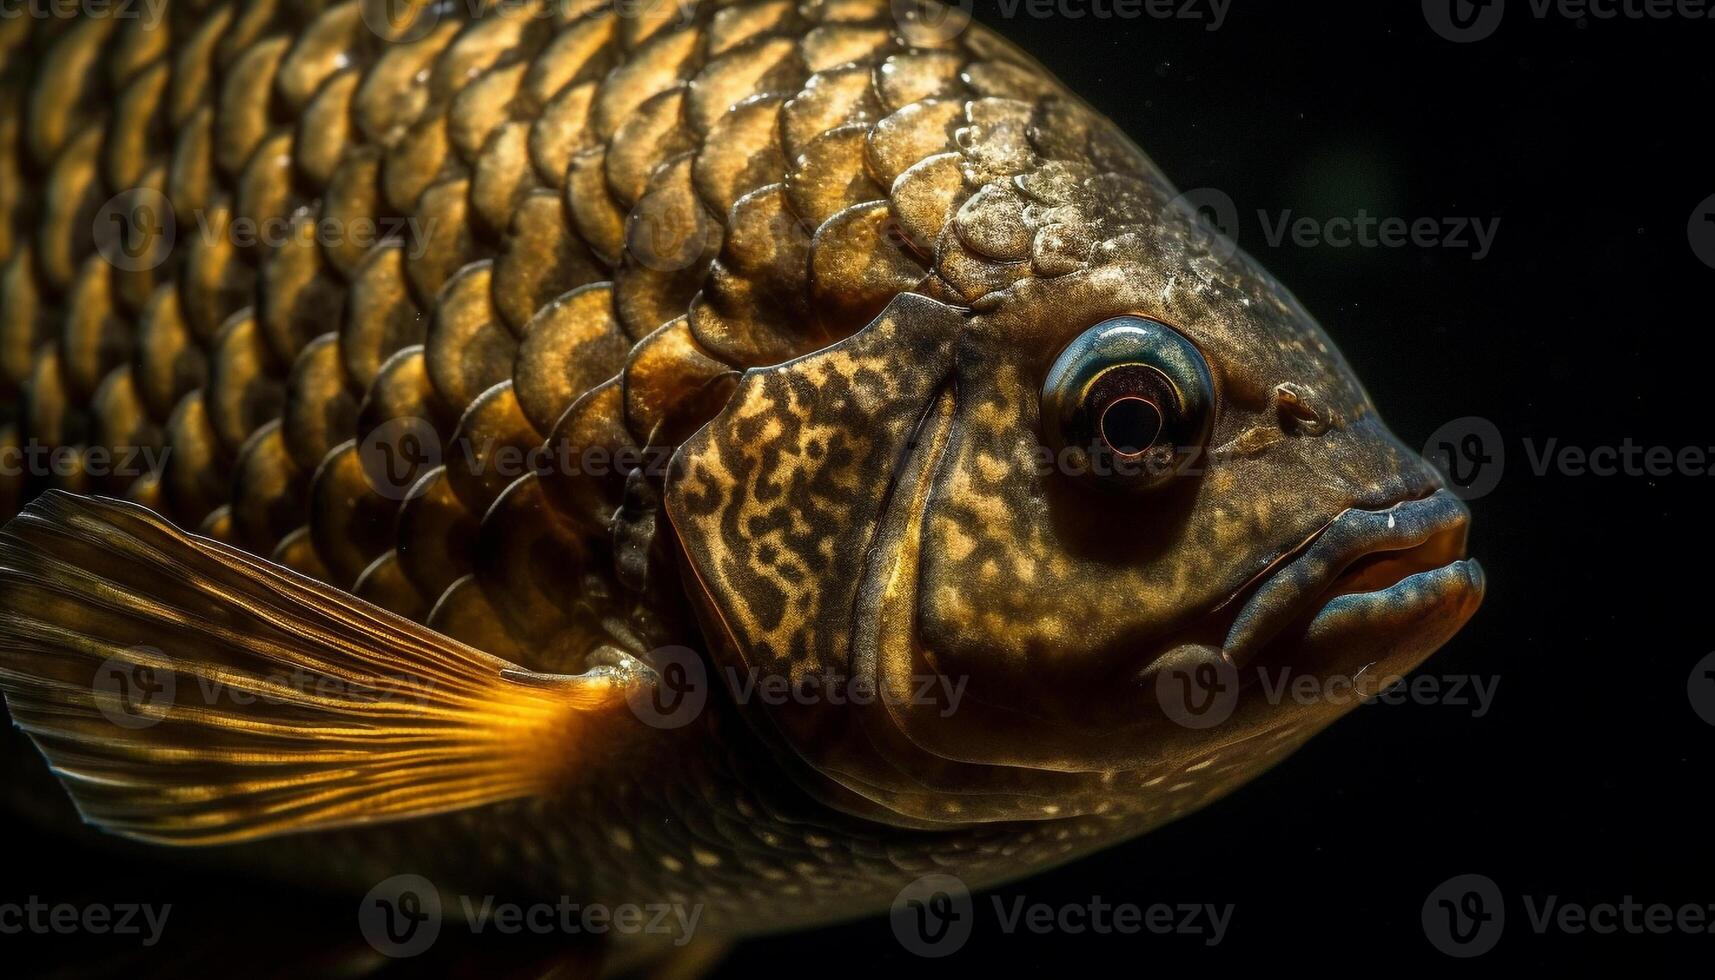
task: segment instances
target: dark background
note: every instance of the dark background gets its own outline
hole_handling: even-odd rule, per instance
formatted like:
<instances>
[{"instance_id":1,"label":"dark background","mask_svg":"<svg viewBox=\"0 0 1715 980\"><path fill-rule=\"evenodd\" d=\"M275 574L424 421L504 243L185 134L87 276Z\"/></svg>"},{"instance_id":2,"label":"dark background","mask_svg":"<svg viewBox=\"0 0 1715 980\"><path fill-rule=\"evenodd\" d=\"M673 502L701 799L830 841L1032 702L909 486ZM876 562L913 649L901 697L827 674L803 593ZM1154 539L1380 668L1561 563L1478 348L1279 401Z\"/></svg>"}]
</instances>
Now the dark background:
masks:
<instances>
[{"instance_id":1,"label":"dark background","mask_svg":"<svg viewBox=\"0 0 1715 980\"><path fill-rule=\"evenodd\" d=\"M1494 422L1507 458L1494 491L1476 501L1472 549L1489 570L1490 596L1473 623L1422 671L1500 679L1489 715L1446 704L1363 707L1268 774L1196 816L1129 844L999 891L1043 903L1234 903L1232 929L1218 948L1188 936L1001 933L982 894L975 935L953 958L929 961L903 951L884 918L742 945L718 975L920 976L1106 969L1167 976L1187 970L1438 973L1461 967L1427 942L1419 913L1430 890L1456 874L1487 874L1507 896L1505 935L1478 969L1627 967L1641 973L1710 960L1715 936L1535 935L1520 898L1715 904L1708 803L1715 730L1693 714L1686 686L1693 664L1715 648L1707 622L1712 478L1698 474L1596 477L1533 472L1526 444L1713 446L1707 352L1713 270L1689 246L1687 221L1715 187L1706 152L1715 21L1538 19L1518 0L1492 38L1454 45L1430 30L1419 2L1277 3L1237 0L1217 32L1204 20L1004 17L979 0L978 17L1016 40L1134 137L1182 188L1217 187L1238 203L1240 241L1297 294L1339 342L1396 432L1415 446L1451 420L1474 415ZM1255 215L1279 215L1501 219L1493 252L1477 261L1469 249L1270 246ZM171 874L99 860L73 867L14 831L0 860L7 893L181 901ZM176 907L172 927L262 943L301 900L242 881L214 881L203 894L254 911L236 926L195 908ZM27 952L5 936L8 961L66 968L113 952L92 936L39 941Z\"/></svg>"}]
</instances>

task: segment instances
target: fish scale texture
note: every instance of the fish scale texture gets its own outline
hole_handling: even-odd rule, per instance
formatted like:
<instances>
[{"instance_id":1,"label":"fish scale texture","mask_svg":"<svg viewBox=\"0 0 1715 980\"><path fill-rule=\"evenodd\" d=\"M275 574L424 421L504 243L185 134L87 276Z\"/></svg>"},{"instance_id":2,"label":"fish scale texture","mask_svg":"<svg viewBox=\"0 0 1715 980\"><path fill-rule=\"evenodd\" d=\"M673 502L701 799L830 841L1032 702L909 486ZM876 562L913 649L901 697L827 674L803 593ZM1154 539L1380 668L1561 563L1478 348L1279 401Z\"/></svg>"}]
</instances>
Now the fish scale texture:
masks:
<instances>
[{"instance_id":1,"label":"fish scale texture","mask_svg":"<svg viewBox=\"0 0 1715 980\"><path fill-rule=\"evenodd\" d=\"M323 580L512 661L552 672L579 669L593 647L655 645L649 617L683 601L676 578L658 574L659 461L725 405L741 372L825 349L863 329L898 295L913 291L958 309L996 310L1012 288L1125 259L1166 279L1184 269L1286 323L1271 282L1162 218L1173 193L1140 150L1023 55L980 25L944 31L938 15L900 21L888 0L648 0L422 4L262 0L166 4L163 18L0 19L0 453L38 464L0 467L0 509L8 515L49 487L130 497L172 520ZM293 872L377 879L415 869L451 886L490 887L497 872L531 893L703 901L715 929L779 929L885 907L902 885L926 871L952 870L976 887L1064 860L1191 811L1294 743L1289 730L1244 754L1210 750L1180 778L1146 767L1100 787L1129 805L1040 823L993 823L945 834L880 826L812 800L722 698L695 728L649 750L602 746L602 779L567 798L535 799L411 822L254 845L245 858Z\"/></svg>"},{"instance_id":2,"label":"fish scale texture","mask_svg":"<svg viewBox=\"0 0 1715 980\"><path fill-rule=\"evenodd\" d=\"M969 305L1025 276L1072 272L1124 221L1093 213L1079 187L1106 180L1109 202L1163 184L1142 154L1019 52L979 25L944 31L939 15L900 19L885 0L505 4L487 12L417 4L376 23L375 4L171 2L160 17L6 21L0 126L0 367L5 447L54 460L3 478L7 514L47 486L130 497L178 523L292 567L482 647L552 666L615 635L640 576L627 573L626 475L716 412L736 372L801 356L852 334L903 290Z\"/></svg>"}]
</instances>

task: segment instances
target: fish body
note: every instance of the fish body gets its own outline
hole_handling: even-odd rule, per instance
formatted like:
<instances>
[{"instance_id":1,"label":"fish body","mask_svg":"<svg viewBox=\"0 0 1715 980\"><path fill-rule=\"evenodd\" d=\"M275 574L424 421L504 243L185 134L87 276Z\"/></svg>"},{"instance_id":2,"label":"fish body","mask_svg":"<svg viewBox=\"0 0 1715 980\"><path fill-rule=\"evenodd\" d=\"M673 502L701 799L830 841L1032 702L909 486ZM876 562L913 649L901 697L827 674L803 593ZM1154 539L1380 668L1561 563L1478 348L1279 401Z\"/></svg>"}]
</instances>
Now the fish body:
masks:
<instances>
[{"instance_id":1,"label":"fish body","mask_svg":"<svg viewBox=\"0 0 1715 980\"><path fill-rule=\"evenodd\" d=\"M1204 227L1135 144L1014 46L954 10L881 0L457 4L285 3L169 3L151 17L0 23L0 383L11 402L0 441L10 457L3 502L24 512L0 538L0 687L92 823L149 841L237 846L217 854L351 887L418 869L449 889L696 903L706 929L736 933L796 927L881 909L914 877L947 870L976 887L1051 866L1192 812L1298 747L1340 712L1247 700L1214 728L1170 717L1173 678L1289 665L1320 676L1409 670L1460 628L1481 599L1481 571L1463 558L1466 514L1423 460L1392 437L1327 336L1282 286ZM86 677L115 658L177 680L173 706L112 749L91 748L113 694ZM273 700L184 712L208 678ZM280 682L285 667L348 684L331 696ZM666 705L699 691L688 719Z\"/></svg>"}]
</instances>

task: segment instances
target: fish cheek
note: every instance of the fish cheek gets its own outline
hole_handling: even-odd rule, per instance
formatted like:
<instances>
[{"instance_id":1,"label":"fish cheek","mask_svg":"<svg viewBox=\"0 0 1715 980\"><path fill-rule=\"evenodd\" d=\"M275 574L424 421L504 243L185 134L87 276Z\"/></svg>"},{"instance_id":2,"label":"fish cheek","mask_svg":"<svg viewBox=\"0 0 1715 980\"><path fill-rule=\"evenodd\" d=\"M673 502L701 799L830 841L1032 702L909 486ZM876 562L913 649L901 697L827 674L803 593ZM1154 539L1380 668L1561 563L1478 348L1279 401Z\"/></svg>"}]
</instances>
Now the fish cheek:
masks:
<instances>
[{"instance_id":1,"label":"fish cheek","mask_svg":"<svg viewBox=\"0 0 1715 980\"><path fill-rule=\"evenodd\" d=\"M1062 732L1077 740L1138 722L1146 705L1125 694L1151 655L1151 644L1173 619L1205 597L1195 589L1212 578L1178 567L1197 482L1141 498L1103 491L1094 476L1070 471L1045 450L1038 431L1037 388L1028 367L1005 363L1004 353L983 357L968 348L958 374L958 411L923 517L916 629L925 668L968 688L971 710L947 722L948 737L997 744ZM1000 710L985 719L975 702Z\"/></svg>"},{"instance_id":2,"label":"fish cheek","mask_svg":"<svg viewBox=\"0 0 1715 980\"><path fill-rule=\"evenodd\" d=\"M801 359L746 373L725 409L680 447L666 480L666 504L688 571L706 602L705 619L719 623L718 654L742 674L799 683L811 675L853 676L851 638L857 594L895 475L914 450L914 436L951 371L953 344L965 320L959 310L907 293L895 299L869 326L842 342ZM842 706L820 701L764 705L794 740L809 740Z\"/></svg>"}]
</instances>

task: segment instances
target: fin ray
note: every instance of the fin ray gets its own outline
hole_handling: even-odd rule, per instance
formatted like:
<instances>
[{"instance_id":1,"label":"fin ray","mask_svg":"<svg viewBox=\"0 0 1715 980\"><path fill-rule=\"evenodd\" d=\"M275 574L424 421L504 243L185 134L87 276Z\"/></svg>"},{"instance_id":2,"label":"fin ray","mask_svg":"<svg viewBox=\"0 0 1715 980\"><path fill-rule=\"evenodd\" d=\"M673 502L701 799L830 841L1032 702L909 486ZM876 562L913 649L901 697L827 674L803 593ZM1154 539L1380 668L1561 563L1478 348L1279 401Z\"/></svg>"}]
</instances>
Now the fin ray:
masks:
<instances>
[{"instance_id":1,"label":"fin ray","mask_svg":"<svg viewBox=\"0 0 1715 980\"><path fill-rule=\"evenodd\" d=\"M608 666L580 675L536 674L335 589L213 541L185 534L137 504L48 492L0 531L0 684L15 723L38 745L88 821L120 834L164 843L209 844L444 812L545 792L575 769L574 752L595 712L622 708L630 675Z\"/></svg>"}]
</instances>

